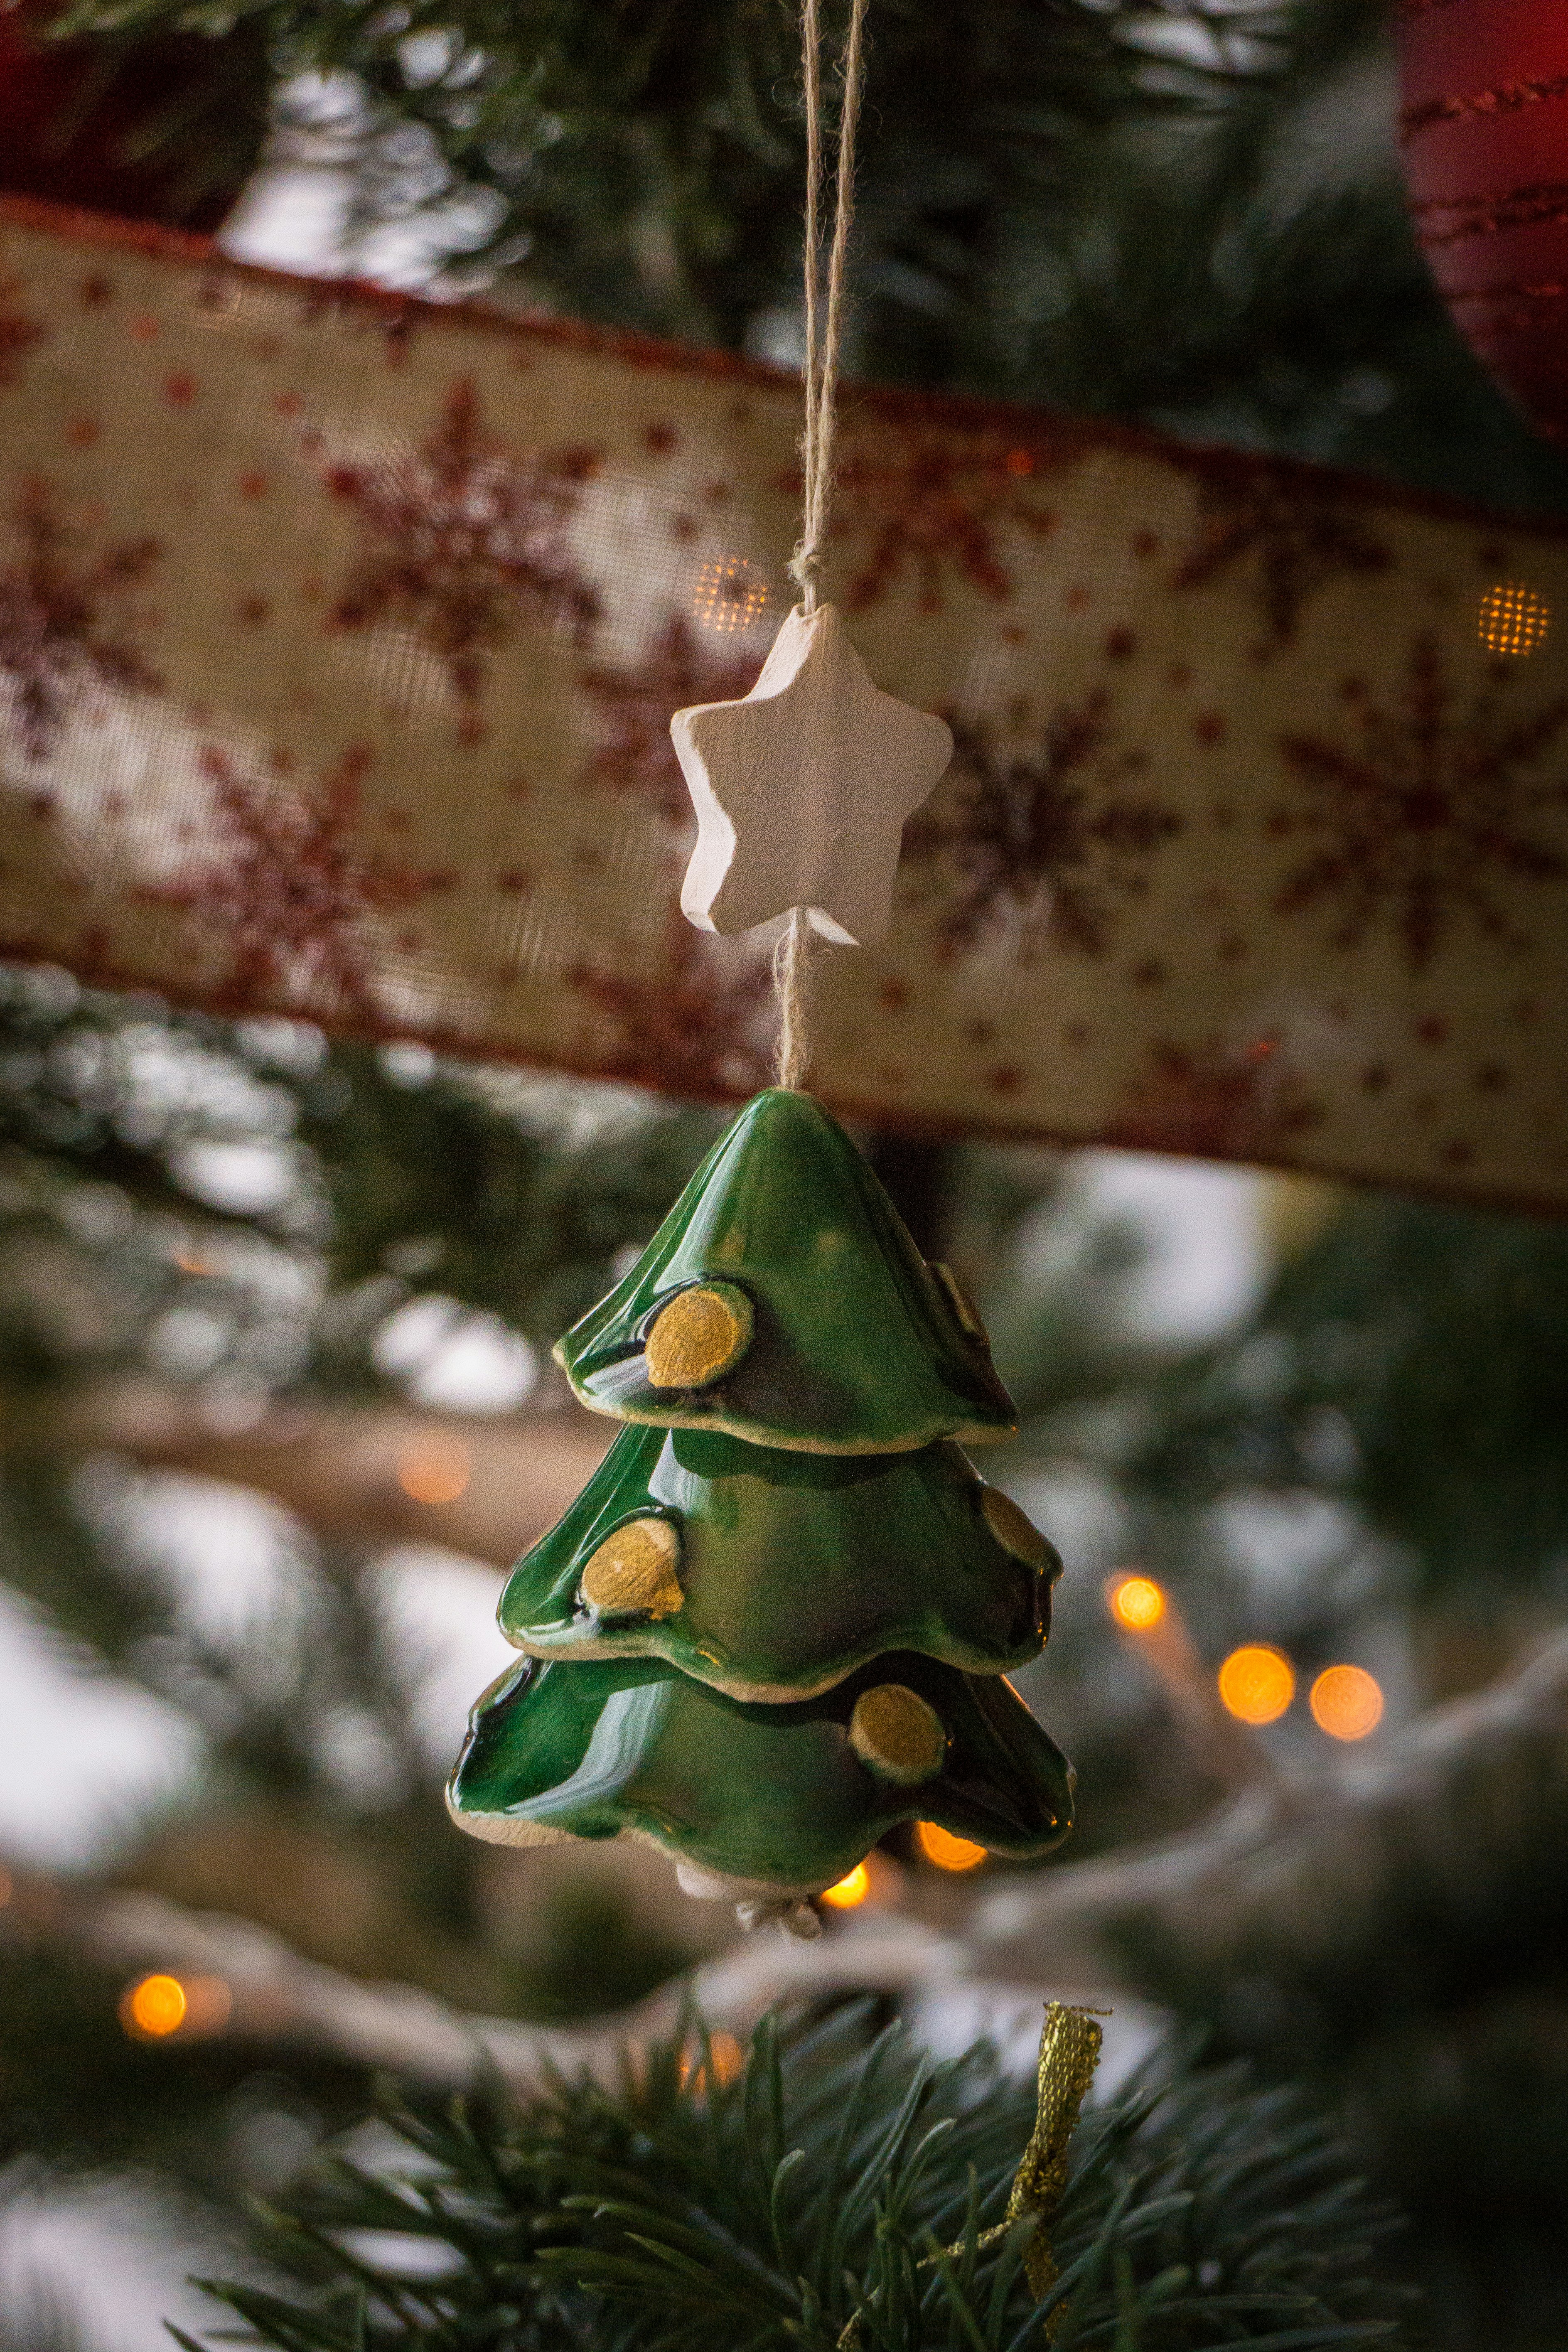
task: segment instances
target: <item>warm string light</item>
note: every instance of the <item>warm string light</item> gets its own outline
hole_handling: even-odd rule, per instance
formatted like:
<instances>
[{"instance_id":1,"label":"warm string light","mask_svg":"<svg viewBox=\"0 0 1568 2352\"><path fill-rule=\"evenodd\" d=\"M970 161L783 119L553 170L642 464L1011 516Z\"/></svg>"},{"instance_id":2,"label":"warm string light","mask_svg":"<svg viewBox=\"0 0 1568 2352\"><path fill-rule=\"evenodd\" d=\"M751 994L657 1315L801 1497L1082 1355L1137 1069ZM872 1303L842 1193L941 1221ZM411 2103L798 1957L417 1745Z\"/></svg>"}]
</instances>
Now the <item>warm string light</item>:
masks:
<instances>
[{"instance_id":1,"label":"warm string light","mask_svg":"<svg viewBox=\"0 0 1568 2352\"><path fill-rule=\"evenodd\" d=\"M156 1972L142 1979L128 1990L120 2004L121 2023L140 2038L157 2039L174 2033L184 2022L189 2007L184 1987L177 1978Z\"/></svg>"},{"instance_id":2,"label":"warm string light","mask_svg":"<svg viewBox=\"0 0 1568 2352\"><path fill-rule=\"evenodd\" d=\"M1146 1576L1133 1573L1114 1579L1108 1591L1108 1604L1114 1620L1125 1630L1140 1633L1152 1629L1166 1615L1168 1604L1163 1587Z\"/></svg>"},{"instance_id":3,"label":"warm string light","mask_svg":"<svg viewBox=\"0 0 1568 2352\"><path fill-rule=\"evenodd\" d=\"M922 1821L916 1824L916 1843L922 1855L938 1868L953 1873L968 1872L985 1861L987 1850L982 1845L950 1832L935 1822Z\"/></svg>"},{"instance_id":4,"label":"warm string light","mask_svg":"<svg viewBox=\"0 0 1568 2352\"><path fill-rule=\"evenodd\" d=\"M1368 1736L1381 1721L1384 1706L1383 1691L1374 1677L1363 1668L1349 1664L1337 1664L1324 1670L1312 1683L1308 1701L1315 1722L1329 1737L1352 1743Z\"/></svg>"},{"instance_id":5,"label":"warm string light","mask_svg":"<svg viewBox=\"0 0 1568 2352\"><path fill-rule=\"evenodd\" d=\"M848 1909L856 1907L865 1900L870 1890L870 1873L863 1861L837 1883L825 1890L820 1898L823 1903L836 1909Z\"/></svg>"},{"instance_id":6,"label":"warm string light","mask_svg":"<svg viewBox=\"0 0 1568 2352\"><path fill-rule=\"evenodd\" d=\"M744 2070L745 2053L741 2042L731 2033L721 2031L709 2036L704 2055L682 2054L679 2072L681 2087L700 2097L711 2086L722 2087L738 2079Z\"/></svg>"},{"instance_id":7,"label":"warm string light","mask_svg":"<svg viewBox=\"0 0 1568 2352\"><path fill-rule=\"evenodd\" d=\"M1297 1672L1286 1654L1270 1643L1246 1643L1228 1654L1211 1685L1174 1607L1162 1585L1139 1571L1114 1576L1104 1588L1108 1611L1121 1631L1150 1640L1145 1654L1160 1672L1175 1704L1212 1710L1215 1696L1229 1717L1258 1729L1280 1719L1293 1705L1297 1690ZM1310 1686L1309 1706L1317 1727L1335 1740L1354 1741L1367 1737L1382 1720L1384 1696L1373 1675L1359 1666L1341 1662L1321 1671ZM917 1832L923 1846L927 1824Z\"/></svg>"},{"instance_id":8,"label":"warm string light","mask_svg":"<svg viewBox=\"0 0 1568 2352\"><path fill-rule=\"evenodd\" d=\"M470 1480L471 1462L469 1447L459 1438L426 1435L406 1444L399 1452L396 1474L398 1486L414 1501L427 1505L446 1505L457 1500L465 1491Z\"/></svg>"},{"instance_id":9,"label":"warm string light","mask_svg":"<svg viewBox=\"0 0 1568 2352\"><path fill-rule=\"evenodd\" d=\"M1481 643L1494 655L1509 657L1530 656L1545 640L1550 629L1552 610L1547 600L1522 582L1510 581L1494 583L1481 597L1478 614L1478 633Z\"/></svg>"},{"instance_id":10,"label":"warm string light","mask_svg":"<svg viewBox=\"0 0 1568 2352\"><path fill-rule=\"evenodd\" d=\"M1268 1644L1246 1644L1230 1654L1218 1670L1217 1687L1222 1706L1237 1719L1254 1727L1273 1723L1289 1709L1296 1691L1295 1671L1283 1653Z\"/></svg>"},{"instance_id":11,"label":"warm string light","mask_svg":"<svg viewBox=\"0 0 1568 2352\"><path fill-rule=\"evenodd\" d=\"M700 566L692 595L692 613L703 626L717 633L732 634L749 629L760 616L769 599L768 582L758 575L749 559L732 556L710 561Z\"/></svg>"},{"instance_id":12,"label":"warm string light","mask_svg":"<svg viewBox=\"0 0 1568 2352\"><path fill-rule=\"evenodd\" d=\"M117 2009L122 2029L134 2040L158 2041L181 2033L190 2036L216 2032L226 2022L232 2009L232 1994L222 1978L200 1975L184 1979L162 1971L146 1974L125 1988Z\"/></svg>"}]
</instances>

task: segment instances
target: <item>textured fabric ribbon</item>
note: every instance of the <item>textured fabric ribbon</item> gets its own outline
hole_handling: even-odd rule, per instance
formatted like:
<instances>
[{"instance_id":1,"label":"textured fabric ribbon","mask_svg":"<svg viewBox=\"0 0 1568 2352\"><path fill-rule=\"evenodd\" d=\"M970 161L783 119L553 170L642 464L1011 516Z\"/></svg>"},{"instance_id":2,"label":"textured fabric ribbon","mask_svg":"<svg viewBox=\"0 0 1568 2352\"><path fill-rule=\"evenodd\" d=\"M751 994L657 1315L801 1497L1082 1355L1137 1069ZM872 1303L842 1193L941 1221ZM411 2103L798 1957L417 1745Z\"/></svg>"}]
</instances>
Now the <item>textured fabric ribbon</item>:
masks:
<instances>
[{"instance_id":1,"label":"textured fabric ribbon","mask_svg":"<svg viewBox=\"0 0 1568 2352\"><path fill-rule=\"evenodd\" d=\"M796 380L712 355L265 274L184 241L9 201L0 214L0 950L216 1008L284 1014L698 1094L742 1094L766 1081L771 940L702 938L676 909L691 824L667 727L676 707L746 692L784 611L798 488ZM1568 532L1510 523L1275 459L1195 450L1050 415L853 388L843 398L828 583L879 684L952 719L959 750L951 775L907 829L900 919L883 949L823 956L812 1083L836 1108L898 1127L1121 1142L1552 1206L1568 1198Z\"/></svg>"}]
</instances>

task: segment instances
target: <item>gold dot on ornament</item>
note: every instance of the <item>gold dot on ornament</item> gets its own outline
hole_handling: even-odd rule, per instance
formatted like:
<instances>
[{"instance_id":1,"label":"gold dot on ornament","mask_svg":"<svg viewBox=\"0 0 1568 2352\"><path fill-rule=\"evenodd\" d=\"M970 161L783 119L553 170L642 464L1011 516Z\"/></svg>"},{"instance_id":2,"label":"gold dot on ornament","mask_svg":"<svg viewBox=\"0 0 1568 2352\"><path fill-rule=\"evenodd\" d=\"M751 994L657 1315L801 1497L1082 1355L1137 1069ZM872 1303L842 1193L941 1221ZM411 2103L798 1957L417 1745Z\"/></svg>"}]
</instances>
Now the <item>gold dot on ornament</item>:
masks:
<instances>
[{"instance_id":1,"label":"gold dot on ornament","mask_svg":"<svg viewBox=\"0 0 1568 2352\"><path fill-rule=\"evenodd\" d=\"M580 1587L583 1600L602 1614L665 1617L682 1608L684 1597L677 1572L680 1551L679 1533L670 1521L657 1517L633 1520L614 1531L594 1551L583 1571Z\"/></svg>"},{"instance_id":2,"label":"gold dot on ornament","mask_svg":"<svg viewBox=\"0 0 1568 2352\"><path fill-rule=\"evenodd\" d=\"M715 1283L682 1291L658 1314L648 1333L645 1351L647 1376L651 1386L670 1391L708 1386L734 1367L751 1341L752 1324L751 1304L743 1293L730 1284Z\"/></svg>"},{"instance_id":3,"label":"gold dot on ornament","mask_svg":"<svg viewBox=\"0 0 1568 2352\"><path fill-rule=\"evenodd\" d=\"M988 1343L988 1335L977 1309L963 1286L950 1266L942 1262L929 1262L929 1270L946 1297L961 1327L969 1337Z\"/></svg>"},{"instance_id":4,"label":"gold dot on ornament","mask_svg":"<svg viewBox=\"0 0 1568 2352\"><path fill-rule=\"evenodd\" d=\"M946 1751L946 1735L937 1713L912 1690L896 1683L868 1688L857 1699L850 1720L849 1738L856 1753L868 1767L881 1777L904 1786L931 1780L941 1769Z\"/></svg>"},{"instance_id":5,"label":"gold dot on ornament","mask_svg":"<svg viewBox=\"0 0 1568 2352\"><path fill-rule=\"evenodd\" d=\"M1031 1569L1043 1572L1056 1564L1051 1548L1016 1501L998 1489L986 1484L982 1489L981 1510L990 1532L1001 1547Z\"/></svg>"}]
</instances>

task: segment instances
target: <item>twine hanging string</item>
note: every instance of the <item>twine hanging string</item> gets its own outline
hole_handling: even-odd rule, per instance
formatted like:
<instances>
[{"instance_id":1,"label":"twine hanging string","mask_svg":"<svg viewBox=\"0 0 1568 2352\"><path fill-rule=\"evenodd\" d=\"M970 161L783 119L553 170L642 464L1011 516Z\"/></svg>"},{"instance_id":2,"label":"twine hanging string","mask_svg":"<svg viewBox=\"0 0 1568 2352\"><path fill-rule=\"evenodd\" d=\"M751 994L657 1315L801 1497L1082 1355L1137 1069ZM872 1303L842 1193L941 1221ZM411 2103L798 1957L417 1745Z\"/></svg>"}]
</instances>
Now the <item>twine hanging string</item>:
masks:
<instances>
[{"instance_id":1,"label":"twine hanging string","mask_svg":"<svg viewBox=\"0 0 1568 2352\"><path fill-rule=\"evenodd\" d=\"M804 252L805 314L803 499L800 536L788 568L808 616L816 611L832 486L837 391L841 344L845 264L854 203L855 139L862 90L864 24L868 0L853 0L840 69L842 85L832 234L829 246L825 319L821 283L823 164L820 0L802 0L803 64L807 146ZM779 1014L776 1073L780 1087L798 1090L808 1067L807 995L811 934L808 911L797 906L792 911L774 954L773 979Z\"/></svg>"}]
</instances>

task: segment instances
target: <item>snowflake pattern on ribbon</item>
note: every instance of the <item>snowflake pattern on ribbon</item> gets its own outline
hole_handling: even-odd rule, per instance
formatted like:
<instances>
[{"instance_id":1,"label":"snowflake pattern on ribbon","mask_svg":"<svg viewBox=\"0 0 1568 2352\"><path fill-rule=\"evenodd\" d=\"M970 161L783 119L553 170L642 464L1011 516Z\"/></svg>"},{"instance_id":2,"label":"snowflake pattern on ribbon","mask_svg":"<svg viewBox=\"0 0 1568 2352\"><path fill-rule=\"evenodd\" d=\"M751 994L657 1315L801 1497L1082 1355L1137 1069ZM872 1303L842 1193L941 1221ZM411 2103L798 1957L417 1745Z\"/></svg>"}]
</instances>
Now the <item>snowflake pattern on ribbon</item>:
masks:
<instances>
[{"instance_id":1,"label":"snowflake pattern on ribbon","mask_svg":"<svg viewBox=\"0 0 1568 2352\"><path fill-rule=\"evenodd\" d=\"M366 543L331 609L334 626L355 631L387 622L406 625L441 664L465 712L465 735L479 732L475 710L487 679L489 656L509 639L515 611L566 625L579 645L586 642L597 615L599 600L582 576L572 550L569 529L597 457L586 447L519 456L485 434L474 385L465 378L451 385L437 426L418 447L329 469L326 479L332 494L354 510Z\"/></svg>"},{"instance_id":2,"label":"snowflake pattern on ribbon","mask_svg":"<svg viewBox=\"0 0 1568 2352\"><path fill-rule=\"evenodd\" d=\"M352 747L312 793L294 788L284 772L263 778L241 772L226 752L213 745L200 762L212 789L214 855L186 879L141 890L142 903L174 908L192 919L198 952L211 941L221 947L222 965L209 990L214 1006L232 1013L283 1002L296 1013L321 1017L375 1017L381 1009L374 974L385 949L374 936L376 919L394 915L451 886L452 876L396 863L363 848L361 838L362 781L371 761L364 747Z\"/></svg>"},{"instance_id":3,"label":"snowflake pattern on ribbon","mask_svg":"<svg viewBox=\"0 0 1568 2352\"><path fill-rule=\"evenodd\" d=\"M761 663L754 653L738 655L704 641L683 614L674 614L637 667L585 667L578 676L595 704L601 737L587 773L595 782L645 795L651 808L672 825L686 825L692 817L691 803L670 738L669 722L676 710L699 703L741 698L754 686Z\"/></svg>"},{"instance_id":4,"label":"snowflake pattern on ribbon","mask_svg":"<svg viewBox=\"0 0 1568 2352\"><path fill-rule=\"evenodd\" d=\"M1120 908L1147 893L1149 856L1184 829L1180 814L1138 783L1148 764L1146 751L1120 741L1105 691L1098 689L1078 707L1054 710L1031 750L1005 751L988 722L952 719L955 751L951 782L905 828L904 853L912 869L941 860L942 939L950 954L968 951L1010 914L1020 920L1026 955L1046 932L1082 957L1101 958L1111 945ZM922 885L917 870L910 876L918 896Z\"/></svg>"},{"instance_id":5,"label":"snowflake pattern on ribbon","mask_svg":"<svg viewBox=\"0 0 1568 2352\"><path fill-rule=\"evenodd\" d=\"M1317 593L1338 578L1367 576L1386 570L1393 559L1387 542L1343 502L1322 497L1303 497L1298 481L1262 460L1239 474L1208 475L1202 483L1194 542L1172 575L1171 585L1179 591L1206 587L1234 568L1256 565L1256 599L1266 632L1252 650L1260 661L1294 643L1303 608Z\"/></svg>"},{"instance_id":6,"label":"snowflake pattern on ribbon","mask_svg":"<svg viewBox=\"0 0 1568 2352\"><path fill-rule=\"evenodd\" d=\"M991 432L959 434L880 419L848 440L836 470L836 499L829 537L856 550L854 569L838 599L849 613L874 606L909 568L918 583L918 609L926 614L942 610L946 578L954 571L992 601L1006 601L1015 591L1006 554L1009 531L1044 540L1057 528L1057 515L1037 502L1031 487L1066 462L1073 452L1033 439Z\"/></svg>"},{"instance_id":7,"label":"snowflake pattern on ribbon","mask_svg":"<svg viewBox=\"0 0 1568 2352\"><path fill-rule=\"evenodd\" d=\"M112 984L646 1085L729 1096L763 1081L772 1025L763 951L689 936L674 911L689 816L665 732L672 708L749 689L797 530L799 382L730 354L257 271L205 247L0 196L6 383L0 391L0 945ZM914 824L892 931L876 950L819 957L812 1086L838 1109L890 1130L1138 1142L1561 1213L1568 1197L1568 521L1497 516L1310 466L958 397L847 386L839 448L847 471L828 582L879 686L910 705L961 713L960 764Z\"/></svg>"},{"instance_id":8,"label":"snowflake pattern on ribbon","mask_svg":"<svg viewBox=\"0 0 1568 2352\"><path fill-rule=\"evenodd\" d=\"M1386 708L1352 677L1342 688L1356 731L1348 741L1304 733L1281 738L1280 756L1300 790L1272 811L1266 828L1274 839L1307 847L1281 879L1272 902L1276 913L1291 917L1321 907L1332 911L1334 947L1352 950L1379 927L1392 927L1411 972L1425 971L1454 927L1467 918L1482 936L1517 952L1531 942L1507 908L1519 886L1568 881L1568 785L1560 758L1549 761L1568 724L1568 697L1512 721L1504 709L1506 670L1497 670L1466 705L1448 683L1436 638L1424 634L1413 645L1403 696Z\"/></svg>"},{"instance_id":9,"label":"snowflake pattern on ribbon","mask_svg":"<svg viewBox=\"0 0 1568 2352\"><path fill-rule=\"evenodd\" d=\"M46 338L43 326L21 309L17 300L21 289L17 280L11 277L0 277L0 389L19 382L23 354Z\"/></svg>"},{"instance_id":10,"label":"snowflake pattern on ribbon","mask_svg":"<svg viewBox=\"0 0 1568 2352\"><path fill-rule=\"evenodd\" d=\"M660 1092L697 1097L752 1093L770 1084L772 956L738 958L731 944L698 933L674 908L668 927L663 972L657 982L599 966L579 965L567 974L568 982L595 1011L608 1017L615 1032L609 1046L596 1048L594 1066L609 1076L647 1083L656 1075Z\"/></svg>"},{"instance_id":11,"label":"snowflake pattern on ribbon","mask_svg":"<svg viewBox=\"0 0 1568 2352\"><path fill-rule=\"evenodd\" d=\"M1280 1038L1269 1033L1243 1045L1211 1037L1194 1046L1167 1039L1153 1040L1103 1130L1105 1141L1126 1150L1192 1153L1201 1157L1266 1160L1288 1150L1322 1119L1322 1107L1305 1094L1299 1077L1287 1065Z\"/></svg>"},{"instance_id":12,"label":"snowflake pattern on ribbon","mask_svg":"<svg viewBox=\"0 0 1568 2352\"><path fill-rule=\"evenodd\" d=\"M146 581L161 551L152 537L123 541L96 557L83 552L84 540L63 520L58 497L47 481L35 478L21 485L11 522L20 550L15 562L0 565L0 677L10 685L14 728L25 756L34 763L48 758L72 709L95 689L154 692L162 684L159 673L126 638L125 597Z\"/></svg>"}]
</instances>

